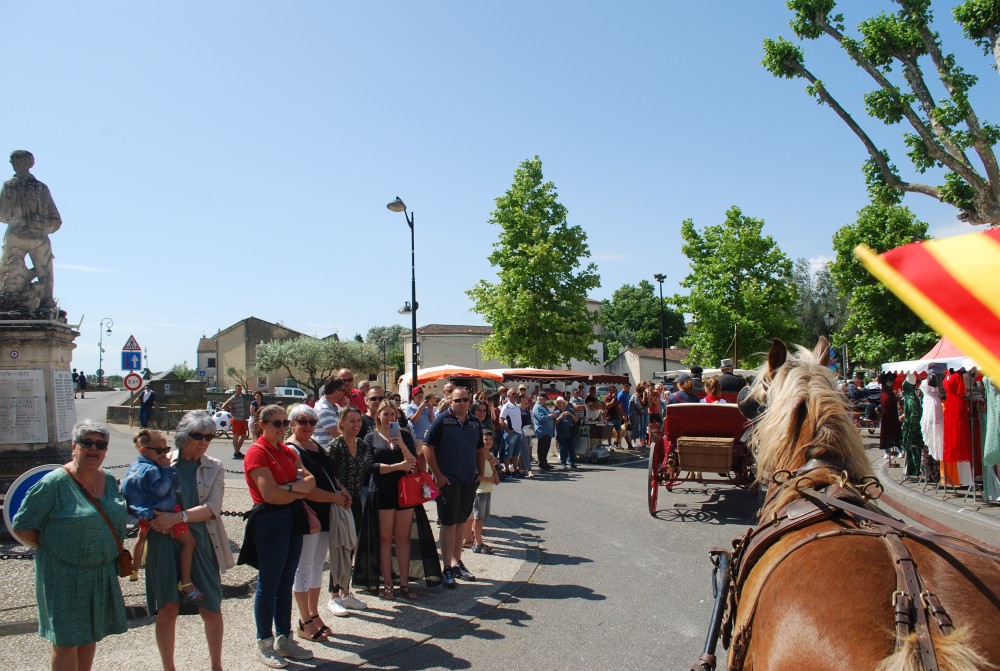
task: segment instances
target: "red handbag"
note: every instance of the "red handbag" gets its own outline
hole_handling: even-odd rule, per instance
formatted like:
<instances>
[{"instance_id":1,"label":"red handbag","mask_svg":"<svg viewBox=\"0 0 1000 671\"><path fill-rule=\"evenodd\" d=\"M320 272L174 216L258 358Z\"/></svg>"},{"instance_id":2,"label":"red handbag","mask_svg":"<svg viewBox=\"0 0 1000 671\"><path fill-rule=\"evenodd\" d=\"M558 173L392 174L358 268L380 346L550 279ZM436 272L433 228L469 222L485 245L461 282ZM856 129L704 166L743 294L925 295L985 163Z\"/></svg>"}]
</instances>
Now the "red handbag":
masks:
<instances>
[{"instance_id":1,"label":"red handbag","mask_svg":"<svg viewBox=\"0 0 1000 671\"><path fill-rule=\"evenodd\" d=\"M398 486L398 507L405 508L420 505L438 497L440 492L429 473L409 473L400 478Z\"/></svg>"}]
</instances>

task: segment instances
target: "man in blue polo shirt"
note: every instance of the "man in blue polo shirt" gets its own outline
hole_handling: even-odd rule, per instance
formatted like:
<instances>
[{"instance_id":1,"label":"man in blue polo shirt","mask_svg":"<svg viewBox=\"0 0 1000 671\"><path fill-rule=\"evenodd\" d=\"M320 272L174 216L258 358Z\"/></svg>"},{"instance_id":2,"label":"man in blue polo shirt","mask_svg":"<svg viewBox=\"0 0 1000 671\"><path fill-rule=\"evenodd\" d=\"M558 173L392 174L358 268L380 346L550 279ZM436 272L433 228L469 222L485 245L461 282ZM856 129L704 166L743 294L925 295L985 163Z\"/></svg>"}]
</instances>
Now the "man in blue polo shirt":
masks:
<instances>
[{"instance_id":1,"label":"man in blue polo shirt","mask_svg":"<svg viewBox=\"0 0 1000 671\"><path fill-rule=\"evenodd\" d=\"M443 586L452 590L456 585L455 579L474 580L475 576L461 562L463 535L462 530L471 514L477 488L484 472L486 456L480 421L469 414L471 395L468 389L457 385L451 392L451 407L437 416L428 431L423 448L423 454L441 492L436 501L440 526L440 538L443 563Z\"/></svg>"}]
</instances>

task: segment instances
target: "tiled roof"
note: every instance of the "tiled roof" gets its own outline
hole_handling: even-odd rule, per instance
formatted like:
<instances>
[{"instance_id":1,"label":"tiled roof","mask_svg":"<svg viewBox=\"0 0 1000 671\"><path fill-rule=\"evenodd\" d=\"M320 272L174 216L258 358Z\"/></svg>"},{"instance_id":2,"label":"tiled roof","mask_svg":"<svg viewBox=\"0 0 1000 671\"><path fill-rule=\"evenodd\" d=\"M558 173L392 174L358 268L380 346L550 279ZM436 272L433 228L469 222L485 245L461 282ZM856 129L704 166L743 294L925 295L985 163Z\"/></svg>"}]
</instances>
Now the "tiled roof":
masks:
<instances>
[{"instance_id":1,"label":"tiled roof","mask_svg":"<svg viewBox=\"0 0 1000 671\"><path fill-rule=\"evenodd\" d=\"M647 358L652 358L662 360L662 356L663 352L662 348L628 348L628 351L633 353L640 357ZM666 357L668 361L682 362L689 354L691 350L688 348L679 348L675 349L669 348L666 351Z\"/></svg>"},{"instance_id":2,"label":"tiled roof","mask_svg":"<svg viewBox=\"0 0 1000 671\"><path fill-rule=\"evenodd\" d=\"M197 352L217 352L217 344L215 340L206 337L202 337L199 341L198 345Z\"/></svg>"},{"instance_id":3,"label":"tiled roof","mask_svg":"<svg viewBox=\"0 0 1000 671\"><path fill-rule=\"evenodd\" d=\"M492 334L492 326L486 326L454 325L440 324L429 324L417 329L419 335L481 335L488 336Z\"/></svg>"}]
</instances>

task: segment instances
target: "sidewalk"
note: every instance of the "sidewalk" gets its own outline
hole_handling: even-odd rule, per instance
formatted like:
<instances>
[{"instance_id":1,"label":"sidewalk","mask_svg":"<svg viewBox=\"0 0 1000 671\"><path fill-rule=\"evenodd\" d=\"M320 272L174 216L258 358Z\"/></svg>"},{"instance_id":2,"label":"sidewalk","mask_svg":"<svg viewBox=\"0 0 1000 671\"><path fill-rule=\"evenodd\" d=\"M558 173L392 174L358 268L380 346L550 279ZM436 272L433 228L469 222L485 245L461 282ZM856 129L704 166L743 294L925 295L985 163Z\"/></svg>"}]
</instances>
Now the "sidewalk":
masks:
<instances>
[{"instance_id":1,"label":"sidewalk","mask_svg":"<svg viewBox=\"0 0 1000 671\"><path fill-rule=\"evenodd\" d=\"M358 594L370 606L365 611L353 611L349 617L335 618L326 608L326 599L321 597L320 614L335 633L327 643L300 641L316 655L298 666L316 669L345 669L396 653L440 635L495 608L523 586L538 565L537 539L508 526L501 517L492 517L484 535L497 552L492 555L463 553L463 561L477 577L476 582L460 582L454 591L417 584L418 600L389 602L364 592ZM37 635L33 561L6 560L0 571L0 591L4 596L0 614L0 668L39 671L49 668L50 643ZM255 631L253 615L253 593L256 570L239 565L223 574L224 664L226 669L266 668L255 661ZM121 581L126 606L131 610L128 632L102 640L97 647L95 668L133 671L137 668L160 668L154 638L154 619L145 615L143 575L138 582ZM208 657L200 617L180 617L177 627L176 666L182 669L208 668ZM227 479L224 511L244 511L252 506L245 483ZM241 517L224 516L224 522L234 548L242 543L244 525ZM0 545L0 554L27 551L23 546ZM437 534L435 505L424 506ZM299 614L293 604L293 630Z\"/></svg>"}]
</instances>

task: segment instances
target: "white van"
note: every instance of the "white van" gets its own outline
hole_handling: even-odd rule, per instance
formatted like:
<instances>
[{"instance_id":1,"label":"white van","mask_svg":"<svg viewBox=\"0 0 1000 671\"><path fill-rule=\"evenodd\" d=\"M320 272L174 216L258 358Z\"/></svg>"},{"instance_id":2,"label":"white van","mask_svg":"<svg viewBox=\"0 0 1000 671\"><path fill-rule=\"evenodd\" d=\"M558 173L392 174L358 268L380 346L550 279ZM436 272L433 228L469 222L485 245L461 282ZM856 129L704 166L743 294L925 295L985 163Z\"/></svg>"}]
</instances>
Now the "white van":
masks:
<instances>
[{"instance_id":1,"label":"white van","mask_svg":"<svg viewBox=\"0 0 1000 671\"><path fill-rule=\"evenodd\" d=\"M307 397L307 392L297 387L274 387L274 395L279 397L288 398L300 399L304 401Z\"/></svg>"}]
</instances>

